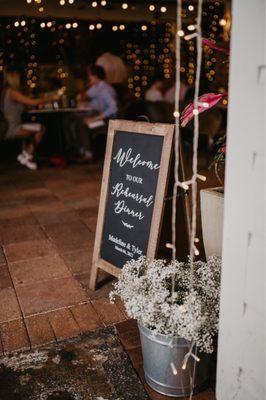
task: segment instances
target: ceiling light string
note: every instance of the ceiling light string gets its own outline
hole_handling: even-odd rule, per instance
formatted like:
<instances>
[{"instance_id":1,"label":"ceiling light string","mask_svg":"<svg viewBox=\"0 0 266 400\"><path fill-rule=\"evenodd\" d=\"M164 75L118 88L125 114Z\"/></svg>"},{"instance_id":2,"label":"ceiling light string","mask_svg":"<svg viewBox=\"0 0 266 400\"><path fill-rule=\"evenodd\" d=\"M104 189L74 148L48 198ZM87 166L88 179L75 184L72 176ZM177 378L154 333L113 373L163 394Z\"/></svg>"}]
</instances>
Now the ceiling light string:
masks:
<instances>
[{"instance_id":1,"label":"ceiling light string","mask_svg":"<svg viewBox=\"0 0 266 400\"><path fill-rule=\"evenodd\" d=\"M191 179L192 193L192 220L191 224L190 247L190 264L191 268L190 281L190 289L192 290L193 286L194 274L194 259L195 253L199 253L198 252L195 246L196 230L197 196L197 178L201 179L203 177L198 174L198 151L199 129L199 111L198 113L199 102L198 100L199 96L200 80L202 60L202 32L201 28L202 12L202 6L203 0L198 0L197 25L197 39L196 37L197 50L195 88L194 97L194 124L193 147L193 153L192 170L193 174Z\"/></svg>"},{"instance_id":2,"label":"ceiling light string","mask_svg":"<svg viewBox=\"0 0 266 400\"><path fill-rule=\"evenodd\" d=\"M180 125L180 113L179 109L180 87L180 83L181 51L181 37L176 33L176 76L175 99L175 110L174 114L175 120L175 140L174 149L175 153L174 174L173 200L172 205L172 259L175 260L176 258L176 211L177 191L180 184L178 175L179 163L179 147ZM180 32L182 28L182 22L181 18L182 12L182 0L177 0L176 28L176 32Z\"/></svg>"}]
</instances>

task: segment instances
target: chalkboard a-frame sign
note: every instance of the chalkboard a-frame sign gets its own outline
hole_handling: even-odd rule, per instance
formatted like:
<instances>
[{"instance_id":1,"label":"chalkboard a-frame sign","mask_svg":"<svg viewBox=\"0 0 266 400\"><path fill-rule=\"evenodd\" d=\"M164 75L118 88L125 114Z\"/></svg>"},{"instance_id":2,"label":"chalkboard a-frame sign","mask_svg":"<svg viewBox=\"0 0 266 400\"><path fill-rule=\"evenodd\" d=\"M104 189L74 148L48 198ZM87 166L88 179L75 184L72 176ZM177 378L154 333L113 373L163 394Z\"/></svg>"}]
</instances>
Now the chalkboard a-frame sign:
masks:
<instances>
[{"instance_id":1,"label":"chalkboard a-frame sign","mask_svg":"<svg viewBox=\"0 0 266 400\"><path fill-rule=\"evenodd\" d=\"M109 124L98 216L90 281L90 289L95 290L98 272L99 268L117 277L123 266L128 260L137 259L142 255L146 255L151 259L155 257L159 234L168 174L174 130L174 125L120 120L112 120Z\"/></svg>"}]
</instances>

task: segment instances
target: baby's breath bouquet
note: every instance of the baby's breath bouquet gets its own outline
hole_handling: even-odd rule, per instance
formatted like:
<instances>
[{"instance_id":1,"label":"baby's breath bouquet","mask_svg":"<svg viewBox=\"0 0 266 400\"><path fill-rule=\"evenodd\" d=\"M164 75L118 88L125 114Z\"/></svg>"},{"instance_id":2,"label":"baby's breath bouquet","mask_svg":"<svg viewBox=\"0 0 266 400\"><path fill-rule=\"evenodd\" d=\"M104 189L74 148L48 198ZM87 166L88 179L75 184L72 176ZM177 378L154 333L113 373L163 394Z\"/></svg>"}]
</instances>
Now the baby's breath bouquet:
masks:
<instances>
[{"instance_id":1,"label":"baby's breath bouquet","mask_svg":"<svg viewBox=\"0 0 266 400\"><path fill-rule=\"evenodd\" d=\"M194 261L193 285L191 285L191 276L190 263L174 261L167 264L165 260L155 260L151 261L144 257L127 262L123 268L119 279L110 295L112 301L117 295L124 301L125 307L129 316L137 319L140 324L156 333L183 338L194 343L202 351L210 354L213 350L213 338L218 329L220 282L221 260L216 257L210 257L207 262Z\"/></svg>"}]
</instances>

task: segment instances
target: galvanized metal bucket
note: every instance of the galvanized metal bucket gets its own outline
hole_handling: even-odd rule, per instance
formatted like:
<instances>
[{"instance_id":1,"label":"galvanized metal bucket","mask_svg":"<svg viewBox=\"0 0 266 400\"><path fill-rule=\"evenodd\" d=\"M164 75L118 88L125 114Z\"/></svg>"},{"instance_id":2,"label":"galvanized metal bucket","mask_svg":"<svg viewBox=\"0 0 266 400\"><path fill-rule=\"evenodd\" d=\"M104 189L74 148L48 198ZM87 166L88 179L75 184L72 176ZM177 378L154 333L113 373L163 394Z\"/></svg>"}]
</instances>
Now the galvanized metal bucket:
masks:
<instances>
[{"instance_id":1,"label":"galvanized metal bucket","mask_svg":"<svg viewBox=\"0 0 266 400\"><path fill-rule=\"evenodd\" d=\"M209 356L202 353L199 354L200 362L196 362L191 356L187 363L186 369L181 368L183 363L184 357L188 353L190 345L185 339L179 338L173 338L167 335L155 334L151 330L144 327L139 324L139 328L142 347L144 372L147 383L153 389L159 393L173 397L182 397L189 396L192 388L194 393L196 393L207 388L209 384ZM174 375L171 363L176 369ZM194 383L193 380L193 373L194 375ZM193 350L195 354L196 349Z\"/></svg>"}]
</instances>

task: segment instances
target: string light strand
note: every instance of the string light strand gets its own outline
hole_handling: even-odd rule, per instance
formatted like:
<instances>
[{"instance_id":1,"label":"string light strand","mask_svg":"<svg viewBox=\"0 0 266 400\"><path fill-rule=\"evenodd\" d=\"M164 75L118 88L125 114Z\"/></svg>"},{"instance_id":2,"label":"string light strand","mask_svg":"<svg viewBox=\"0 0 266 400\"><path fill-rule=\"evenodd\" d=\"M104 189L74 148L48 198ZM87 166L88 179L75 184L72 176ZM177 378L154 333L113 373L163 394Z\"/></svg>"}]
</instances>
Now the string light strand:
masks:
<instances>
[{"instance_id":1,"label":"string light strand","mask_svg":"<svg viewBox=\"0 0 266 400\"><path fill-rule=\"evenodd\" d=\"M180 184L178 175L179 163L179 146L180 124L180 113L179 109L180 87L180 83L181 51L181 37L176 33L176 76L175 99L175 110L174 114L175 118L175 144L174 148L175 152L174 175L173 199L172 206L172 259L175 260L176 258L176 211L177 191ZM179 32L182 30L182 22L181 18L182 12L182 0L177 0L177 8L176 23L177 27L176 31Z\"/></svg>"}]
</instances>

